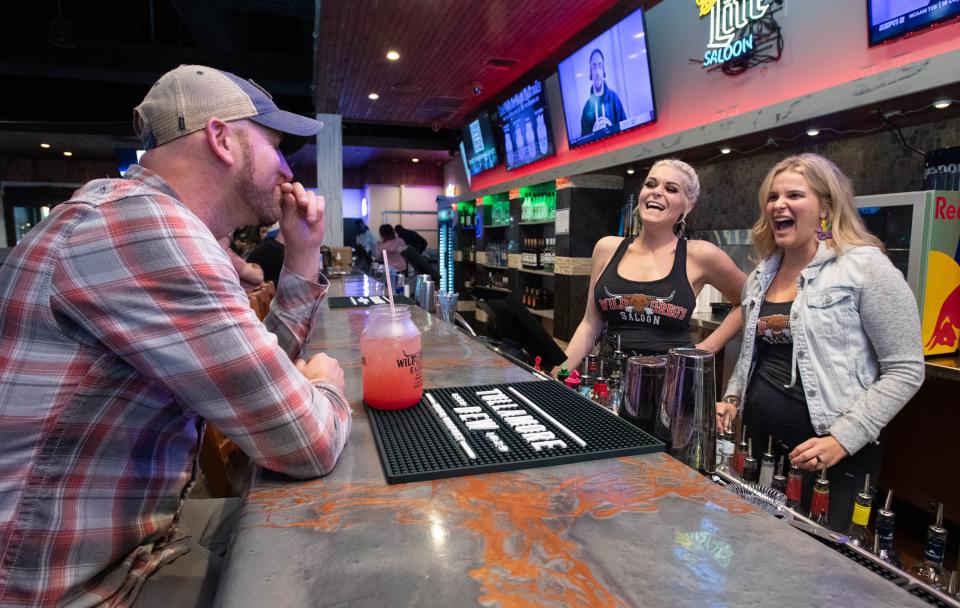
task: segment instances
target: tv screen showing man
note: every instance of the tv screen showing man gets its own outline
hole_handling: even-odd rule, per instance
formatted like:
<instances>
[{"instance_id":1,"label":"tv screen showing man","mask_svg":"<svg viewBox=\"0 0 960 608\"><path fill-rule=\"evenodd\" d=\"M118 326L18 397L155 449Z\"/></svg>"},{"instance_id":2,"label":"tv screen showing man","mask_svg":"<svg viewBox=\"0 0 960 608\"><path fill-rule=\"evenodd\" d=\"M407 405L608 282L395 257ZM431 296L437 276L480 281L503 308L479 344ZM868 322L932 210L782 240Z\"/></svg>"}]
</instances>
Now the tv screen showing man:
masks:
<instances>
[{"instance_id":1,"label":"tv screen showing man","mask_svg":"<svg viewBox=\"0 0 960 608\"><path fill-rule=\"evenodd\" d=\"M579 146L654 121L656 117L643 14L642 10L637 10L561 62L558 67L562 102L570 146Z\"/></svg>"}]
</instances>

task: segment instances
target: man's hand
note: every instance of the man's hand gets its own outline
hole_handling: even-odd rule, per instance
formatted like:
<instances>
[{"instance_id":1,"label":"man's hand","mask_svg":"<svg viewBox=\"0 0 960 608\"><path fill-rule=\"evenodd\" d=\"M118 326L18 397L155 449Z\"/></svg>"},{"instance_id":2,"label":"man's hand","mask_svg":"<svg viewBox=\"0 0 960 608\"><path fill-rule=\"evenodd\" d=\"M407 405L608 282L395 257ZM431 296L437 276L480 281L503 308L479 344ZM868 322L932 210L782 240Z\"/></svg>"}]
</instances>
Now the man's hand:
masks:
<instances>
[{"instance_id":1,"label":"man's hand","mask_svg":"<svg viewBox=\"0 0 960 608\"><path fill-rule=\"evenodd\" d=\"M343 372L337 360L334 359L323 353L312 356L308 362L298 358L295 363L298 370L311 382L322 382L334 385L343 393L345 385Z\"/></svg>"},{"instance_id":2,"label":"man's hand","mask_svg":"<svg viewBox=\"0 0 960 608\"><path fill-rule=\"evenodd\" d=\"M613 123L605 116L598 116L593 127L593 132L605 129L611 127Z\"/></svg>"},{"instance_id":3,"label":"man's hand","mask_svg":"<svg viewBox=\"0 0 960 608\"><path fill-rule=\"evenodd\" d=\"M798 445L789 453L790 463L803 470L812 471L818 471L822 462L829 468L833 466L848 454L841 444L831 436L811 438Z\"/></svg>"},{"instance_id":4,"label":"man's hand","mask_svg":"<svg viewBox=\"0 0 960 608\"><path fill-rule=\"evenodd\" d=\"M323 242L325 201L323 197L305 189L299 182L281 184L281 199L282 213L280 221L280 228L283 235L286 247L284 258L284 266L306 278L315 279L320 270L320 255L319 250Z\"/></svg>"}]
</instances>

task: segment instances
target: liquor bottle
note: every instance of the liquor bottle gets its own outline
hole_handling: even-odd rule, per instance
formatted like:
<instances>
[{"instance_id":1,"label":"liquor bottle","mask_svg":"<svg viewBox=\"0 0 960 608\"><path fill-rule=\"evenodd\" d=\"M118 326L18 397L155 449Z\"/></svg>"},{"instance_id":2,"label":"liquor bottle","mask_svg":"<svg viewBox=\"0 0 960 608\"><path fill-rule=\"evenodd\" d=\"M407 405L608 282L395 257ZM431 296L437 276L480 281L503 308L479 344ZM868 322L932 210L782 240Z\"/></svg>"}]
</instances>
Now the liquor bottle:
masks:
<instances>
[{"instance_id":1,"label":"liquor bottle","mask_svg":"<svg viewBox=\"0 0 960 608\"><path fill-rule=\"evenodd\" d=\"M801 510L803 477L801 470L791 463L787 476L786 487L787 506L797 511Z\"/></svg>"},{"instance_id":2,"label":"liquor bottle","mask_svg":"<svg viewBox=\"0 0 960 608\"><path fill-rule=\"evenodd\" d=\"M717 466L717 470L721 472L727 473L731 472L732 462L736 447L733 432L729 429L725 429L722 433L718 434L717 445L717 454L716 458Z\"/></svg>"},{"instance_id":3,"label":"liquor bottle","mask_svg":"<svg viewBox=\"0 0 960 608\"><path fill-rule=\"evenodd\" d=\"M623 393L623 377L619 370L614 369L609 378L608 383L610 394L610 408L612 412L619 415Z\"/></svg>"},{"instance_id":4,"label":"liquor bottle","mask_svg":"<svg viewBox=\"0 0 960 608\"><path fill-rule=\"evenodd\" d=\"M787 478L784 474L784 461L785 457L781 455L776 473L773 475L770 487L775 490L786 493Z\"/></svg>"},{"instance_id":5,"label":"liquor bottle","mask_svg":"<svg viewBox=\"0 0 960 608\"><path fill-rule=\"evenodd\" d=\"M926 542L924 549L922 561L913 567L910 572L915 577L933 586L941 586L944 581L943 563L947 532L943 527L943 503L939 503L935 523L928 526Z\"/></svg>"},{"instance_id":6,"label":"liquor bottle","mask_svg":"<svg viewBox=\"0 0 960 608\"><path fill-rule=\"evenodd\" d=\"M895 525L895 513L891 510L893 494L892 490L888 490L884 506L878 510L875 527L876 527L876 543L877 547L874 553L882 560L898 568L902 568L902 561L894 547L893 540Z\"/></svg>"},{"instance_id":7,"label":"liquor bottle","mask_svg":"<svg viewBox=\"0 0 960 608\"><path fill-rule=\"evenodd\" d=\"M748 438L748 449L743 461L743 467L741 476L744 481L757 482L759 477L759 469L757 459L753 456L752 447L752 438Z\"/></svg>"},{"instance_id":8,"label":"liquor bottle","mask_svg":"<svg viewBox=\"0 0 960 608\"><path fill-rule=\"evenodd\" d=\"M525 222L529 220L531 215L532 209L532 205L531 198L529 192L525 192L523 198L521 206L521 221Z\"/></svg>"},{"instance_id":9,"label":"liquor bottle","mask_svg":"<svg viewBox=\"0 0 960 608\"><path fill-rule=\"evenodd\" d=\"M595 376L590 371L591 367L588 360L583 365L583 370L580 375L580 381L579 390L582 395L588 398L590 397L590 393L593 387ZM588 359L591 355L587 355Z\"/></svg>"},{"instance_id":10,"label":"liquor bottle","mask_svg":"<svg viewBox=\"0 0 960 608\"><path fill-rule=\"evenodd\" d=\"M592 353L585 356L584 362L585 370L588 375L593 376L597 375L599 371L599 361L597 355Z\"/></svg>"},{"instance_id":11,"label":"liquor bottle","mask_svg":"<svg viewBox=\"0 0 960 608\"><path fill-rule=\"evenodd\" d=\"M850 525L847 534L849 544L866 549L872 547L872 535L867 527L872 509L873 495L870 489L870 476L868 473L865 477L864 488L862 492L858 493L855 499Z\"/></svg>"},{"instance_id":12,"label":"liquor bottle","mask_svg":"<svg viewBox=\"0 0 960 608\"><path fill-rule=\"evenodd\" d=\"M826 477L826 465L821 462L820 476L815 482L811 504L810 519L816 523L826 528L829 528L829 521L828 516L829 506L830 484Z\"/></svg>"},{"instance_id":13,"label":"liquor bottle","mask_svg":"<svg viewBox=\"0 0 960 608\"><path fill-rule=\"evenodd\" d=\"M768 435L768 447L766 452L762 456L761 460L758 484L767 488L772 487L772 483L775 466L775 458L772 449L772 435Z\"/></svg>"},{"instance_id":14,"label":"liquor bottle","mask_svg":"<svg viewBox=\"0 0 960 608\"><path fill-rule=\"evenodd\" d=\"M560 370L557 375L557 380L562 383L568 378L571 374L566 365L567 364L562 364Z\"/></svg>"},{"instance_id":15,"label":"liquor bottle","mask_svg":"<svg viewBox=\"0 0 960 608\"><path fill-rule=\"evenodd\" d=\"M747 435L747 429L746 425L743 425L741 431L741 439L734 456L733 465L733 470L738 476L742 476L743 470L744 459L748 450Z\"/></svg>"}]
</instances>

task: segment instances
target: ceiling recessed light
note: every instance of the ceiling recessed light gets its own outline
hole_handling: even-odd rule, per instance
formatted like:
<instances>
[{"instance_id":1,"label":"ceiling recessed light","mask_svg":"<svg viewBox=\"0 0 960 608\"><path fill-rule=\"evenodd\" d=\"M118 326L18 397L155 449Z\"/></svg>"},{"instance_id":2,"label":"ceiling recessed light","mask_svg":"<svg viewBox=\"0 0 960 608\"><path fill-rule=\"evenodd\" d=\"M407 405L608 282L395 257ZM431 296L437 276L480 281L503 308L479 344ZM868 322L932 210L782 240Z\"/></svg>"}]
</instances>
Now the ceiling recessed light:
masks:
<instances>
[{"instance_id":1,"label":"ceiling recessed light","mask_svg":"<svg viewBox=\"0 0 960 608\"><path fill-rule=\"evenodd\" d=\"M820 132L820 130L815 128L811 128L806 131L807 135L812 137L817 136Z\"/></svg>"},{"instance_id":2,"label":"ceiling recessed light","mask_svg":"<svg viewBox=\"0 0 960 608\"><path fill-rule=\"evenodd\" d=\"M48 149L52 146L51 145L47 143L41 143L40 146L41 148Z\"/></svg>"},{"instance_id":3,"label":"ceiling recessed light","mask_svg":"<svg viewBox=\"0 0 960 608\"><path fill-rule=\"evenodd\" d=\"M413 158L410 160L414 163L417 163L421 160L418 158Z\"/></svg>"},{"instance_id":4,"label":"ceiling recessed light","mask_svg":"<svg viewBox=\"0 0 960 608\"><path fill-rule=\"evenodd\" d=\"M635 172L635 170L631 168L632 169L627 169L626 172L629 175L633 175Z\"/></svg>"},{"instance_id":5,"label":"ceiling recessed light","mask_svg":"<svg viewBox=\"0 0 960 608\"><path fill-rule=\"evenodd\" d=\"M379 94L378 94L375 92L370 92L368 96L369 99L374 101L379 99Z\"/></svg>"},{"instance_id":6,"label":"ceiling recessed light","mask_svg":"<svg viewBox=\"0 0 960 608\"><path fill-rule=\"evenodd\" d=\"M64 151L63 154L64 156L69 157L73 155L74 154L70 151Z\"/></svg>"},{"instance_id":7,"label":"ceiling recessed light","mask_svg":"<svg viewBox=\"0 0 960 608\"><path fill-rule=\"evenodd\" d=\"M732 151L732 149L728 147L721 147L720 150L721 154L725 154L723 155L730 154Z\"/></svg>"},{"instance_id":8,"label":"ceiling recessed light","mask_svg":"<svg viewBox=\"0 0 960 608\"><path fill-rule=\"evenodd\" d=\"M939 109L944 109L948 107L952 104L952 100L948 99L942 99L934 102L933 104L934 108Z\"/></svg>"},{"instance_id":9,"label":"ceiling recessed light","mask_svg":"<svg viewBox=\"0 0 960 608\"><path fill-rule=\"evenodd\" d=\"M400 56L398 52L394 50L389 50L386 55L386 58L391 61L395 61L399 60Z\"/></svg>"}]
</instances>

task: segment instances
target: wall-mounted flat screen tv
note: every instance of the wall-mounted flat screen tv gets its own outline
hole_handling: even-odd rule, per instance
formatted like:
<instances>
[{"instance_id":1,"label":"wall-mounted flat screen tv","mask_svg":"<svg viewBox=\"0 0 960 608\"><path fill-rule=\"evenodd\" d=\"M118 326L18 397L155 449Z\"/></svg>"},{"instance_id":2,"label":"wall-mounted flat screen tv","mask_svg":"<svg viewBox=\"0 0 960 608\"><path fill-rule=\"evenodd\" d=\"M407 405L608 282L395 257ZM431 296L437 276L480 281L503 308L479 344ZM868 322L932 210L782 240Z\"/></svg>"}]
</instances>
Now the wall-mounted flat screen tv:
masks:
<instances>
[{"instance_id":1,"label":"wall-mounted flat screen tv","mask_svg":"<svg viewBox=\"0 0 960 608\"><path fill-rule=\"evenodd\" d=\"M504 139L505 161L507 170L514 169L555 154L550 119L543 82L536 80L497 106Z\"/></svg>"},{"instance_id":2,"label":"wall-mounted flat screen tv","mask_svg":"<svg viewBox=\"0 0 960 608\"><path fill-rule=\"evenodd\" d=\"M641 8L630 15L561 62L558 69L568 140L571 148L655 121L656 115L643 12Z\"/></svg>"},{"instance_id":3,"label":"wall-mounted flat screen tv","mask_svg":"<svg viewBox=\"0 0 960 608\"><path fill-rule=\"evenodd\" d=\"M938 23L960 17L960 0L867 0L869 29L869 45L873 46L917 31Z\"/></svg>"},{"instance_id":4,"label":"wall-mounted flat screen tv","mask_svg":"<svg viewBox=\"0 0 960 608\"><path fill-rule=\"evenodd\" d=\"M499 163L495 144L493 128L487 112L482 112L477 118L462 128L461 132L464 152L469 174L475 175L493 168Z\"/></svg>"}]
</instances>

